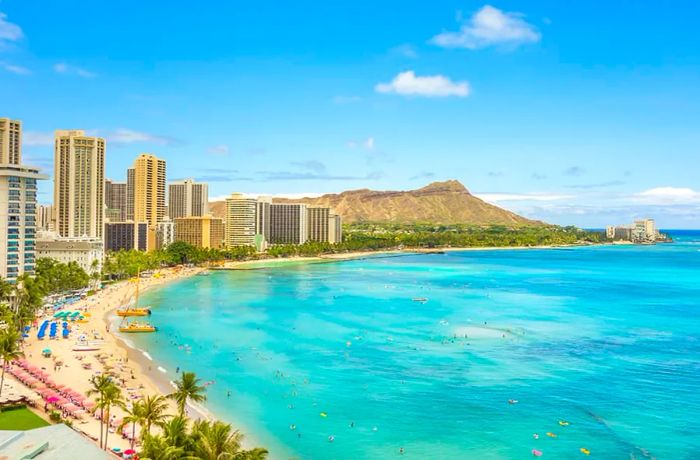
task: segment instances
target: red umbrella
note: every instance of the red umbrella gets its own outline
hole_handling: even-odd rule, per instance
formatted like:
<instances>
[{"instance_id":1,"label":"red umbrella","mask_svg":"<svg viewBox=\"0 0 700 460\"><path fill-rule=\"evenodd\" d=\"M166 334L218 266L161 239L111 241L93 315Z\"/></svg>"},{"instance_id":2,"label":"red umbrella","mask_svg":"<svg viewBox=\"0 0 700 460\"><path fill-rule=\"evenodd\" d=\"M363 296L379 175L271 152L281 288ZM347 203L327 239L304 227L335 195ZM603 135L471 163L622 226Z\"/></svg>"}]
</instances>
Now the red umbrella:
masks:
<instances>
[{"instance_id":1,"label":"red umbrella","mask_svg":"<svg viewBox=\"0 0 700 460\"><path fill-rule=\"evenodd\" d=\"M48 403L55 403L61 400L60 399L60 398L56 396L51 396L46 399Z\"/></svg>"}]
</instances>

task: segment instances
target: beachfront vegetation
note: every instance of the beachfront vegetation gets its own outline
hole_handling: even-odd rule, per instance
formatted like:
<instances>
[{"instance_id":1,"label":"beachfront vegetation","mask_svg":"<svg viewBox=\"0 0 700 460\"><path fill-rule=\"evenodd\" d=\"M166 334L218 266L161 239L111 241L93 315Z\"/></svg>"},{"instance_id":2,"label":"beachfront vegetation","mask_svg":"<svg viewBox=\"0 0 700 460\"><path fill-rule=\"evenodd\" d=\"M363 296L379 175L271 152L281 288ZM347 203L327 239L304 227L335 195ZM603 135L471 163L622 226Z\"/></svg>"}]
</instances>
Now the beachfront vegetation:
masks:
<instances>
[{"instance_id":1,"label":"beachfront vegetation","mask_svg":"<svg viewBox=\"0 0 700 460\"><path fill-rule=\"evenodd\" d=\"M198 403L206 401L206 394L205 396L206 386L200 385L200 381L193 372L182 372L180 380L174 382L175 387L175 391L167 396L176 402L180 416L184 415L185 406L189 401Z\"/></svg>"},{"instance_id":2,"label":"beachfront vegetation","mask_svg":"<svg viewBox=\"0 0 700 460\"><path fill-rule=\"evenodd\" d=\"M373 251L397 249L435 249L451 247L519 247L601 243L606 241L604 233L581 230L575 227L544 226L522 227L491 226L483 227L462 225L398 224L381 224L360 223L344 226L344 241L336 244L315 242L308 242L300 245L286 244L273 245L264 253L257 253L253 247L243 246L224 249L198 248L184 242L178 241L161 250L146 252L133 250L108 253L104 267L104 275L111 279L122 279L135 276L140 271L184 264L200 265L219 262L300 256L312 257L327 254L361 251Z\"/></svg>"},{"instance_id":3,"label":"beachfront vegetation","mask_svg":"<svg viewBox=\"0 0 700 460\"><path fill-rule=\"evenodd\" d=\"M150 460L194 459L203 460L219 460L223 459L246 460L262 460L267 458L267 450L260 448L245 450L241 447L243 435L228 424L219 421L199 420L192 422L183 416L177 415L161 425L161 433L157 435L146 435L143 444L140 454L140 458Z\"/></svg>"},{"instance_id":4,"label":"beachfront vegetation","mask_svg":"<svg viewBox=\"0 0 700 460\"><path fill-rule=\"evenodd\" d=\"M43 292L47 295L73 290L83 289L88 286L91 277L75 262L70 262L66 264L50 258L39 258L36 263L36 279L40 281Z\"/></svg>"},{"instance_id":5,"label":"beachfront vegetation","mask_svg":"<svg viewBox=\"0 0 700 460\"><path fill-rule=\"evenodd\" d=\"M0 380L0 396L2 396L2 390L4 386L5 374L6 368L8 363L13 360L22 357L23 353L20 347L20 334L17 329L10 327L6 327L4 330L0 331L0 358L2 361L2 368Z\"/></svg>"}]
</instances>

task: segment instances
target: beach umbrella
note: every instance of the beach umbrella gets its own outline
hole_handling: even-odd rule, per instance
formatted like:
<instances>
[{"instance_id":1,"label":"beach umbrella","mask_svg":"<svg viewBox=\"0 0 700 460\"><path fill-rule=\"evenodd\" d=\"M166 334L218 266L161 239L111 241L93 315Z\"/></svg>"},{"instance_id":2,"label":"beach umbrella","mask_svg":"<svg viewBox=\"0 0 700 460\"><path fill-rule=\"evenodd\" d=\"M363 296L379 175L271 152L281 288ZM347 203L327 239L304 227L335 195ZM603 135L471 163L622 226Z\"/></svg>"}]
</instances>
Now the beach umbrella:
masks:
<instances>
[{"instance_id":1,"label":"beach umbrella","mask_svg":"<svg viewBox=\"0 0 700 460\"><path fill-rule=\"evenodd\" d=\"M55 403L61 400L60 399L60 398L56 396L48 396L50 397L46 398L47 402L50 403Z\"/></svg>"},{"instance_id":2,"label":"beach umbrella","mask_svg":"<svg viewBox=\"0 0 700 460\"><path fill-rule=\"evenodd\" d=\"M42 353L45 354L49 354L51 353L51 349L47 348L46 348L42 350Z\"/></svg>"},{"instance_id":3,"label":"beach umbrella","mask_svg":"<svg viewBox=\"0 0 700 460\"><path fill-rule=\"evenodd\" d=\"M78 406L72 403L68 402L63 405L63 407L66 411L70 412L74 412L78 410L79 409Z\"/></svg>"}]
</instances>

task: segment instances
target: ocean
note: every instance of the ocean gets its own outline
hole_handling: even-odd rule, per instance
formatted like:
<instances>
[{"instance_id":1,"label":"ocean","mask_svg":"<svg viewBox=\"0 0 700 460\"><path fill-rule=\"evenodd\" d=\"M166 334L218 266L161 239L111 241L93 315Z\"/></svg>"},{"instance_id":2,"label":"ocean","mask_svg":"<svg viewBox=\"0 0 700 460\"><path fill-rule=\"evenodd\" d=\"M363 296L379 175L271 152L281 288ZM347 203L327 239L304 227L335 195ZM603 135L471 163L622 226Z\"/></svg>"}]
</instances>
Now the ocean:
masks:
<instances>
[{"instance_id":1,"label":"ocean","mask_svg":"<svg viewBox=\"0 0 700 460\"><path fill-rule=\"evenodd\" d=\"M593 459L700 459L700 231L670 232L677 242L652 246L607 246L546 249L470 251L374 258L323 264L301 264L272 269L215 272L174 283L143 295L141 305L151 304L158 333L128 337L136 347L148 352L173 380L178 369L193 371L208 384L208 410L232 423L270 451L270 458L331 459L516 459L532 457L534 448L545 458L586 458L585 448Z\"/></svg>"}]
</instances>

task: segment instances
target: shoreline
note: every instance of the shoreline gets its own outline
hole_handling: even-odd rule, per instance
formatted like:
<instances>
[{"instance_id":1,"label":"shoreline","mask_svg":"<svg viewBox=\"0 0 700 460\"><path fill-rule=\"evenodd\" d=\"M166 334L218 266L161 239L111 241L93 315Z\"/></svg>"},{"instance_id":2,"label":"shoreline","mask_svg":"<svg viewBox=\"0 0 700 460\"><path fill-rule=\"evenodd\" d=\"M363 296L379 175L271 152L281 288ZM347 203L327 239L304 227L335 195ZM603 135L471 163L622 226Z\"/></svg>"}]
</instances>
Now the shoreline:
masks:
<instances>
[{"instance_id":1,"label":"shoreline","mask_svg":"<svg viewBox=\"0 0 700 460\"><path fill-rule=\"evenodd\" d=\"M116 309L132 300L137 286L130 278L107 286L94 295L73 304L66 310L80 310L86 312L86 323L71 323L72 333L68 340L63 339L39 341L33 328L23 348L28 361L44 369L57 382L66 384L84 394L90 387L89 378L97 370L104 372L113 367L118 368L127 399L136 400L135 394L142 396L149 394L168 395L172 390L171 371L166 370L147 350L142 350L117 330ZM229 262L227 268L172 268L157 270L151 278L141 278L139 285L140 294L212 270L248 270L278 268L313 263L331 263L369 258L398 257L410 255L468 251L524 249L553 249L567 247L594 246L576 244L572 245L542 246L447 248L426 248L374 251L362 251L306 257L275 258L235 262ZM218 419L232 424L233 429L244 433L243 448L259 446L258 437L243 420L237 420L229 414L219 414L204 405L188 404L190 418ZM74 421L74 427L93 439L99 439L99 421L90 415L86 415L83 419ZM90 343L95 343L99 350L89 352L77 352L72 350L78 334L87 336ZM123 448L129 447L129 441L121 437L120 433L110 432L109 446ZM103 360L98 360L99 364L92 368L80 368L82 364L99 355L109 355ZM50 347L54 353L51 361L41 357L41 348ZM112 413L118 418L123 416L122 411L114 409ZM38 322L51 318L52 311ZM70 368L69 372L62 371L63 367ZM175 412L172 402L170 412ZM51 373L51 364L55 367Z\"/></svg>"},{"instance_id":2,"label":"shoreline","mask_svg":"<svg viewBox=\"0 0 700 460\"><path fill-rule=\"evenodd\" d=\"M283 267L288 266L308 264L329 263L372 258L398 257L410 255L431 254L439 254L451 252L493 251L508 250L564 249L569 248L611 246L622 246L627 244L613 243L595 243L584 244L580 243L552 245L522 246L451 247L391 249L372 251L360 251L323 254L316 256L296 256L275 258L271 257L259 259L226 262L222 267L212 267L206 270L216 271L257 270Z\"/></svg>"}]
</instances>

